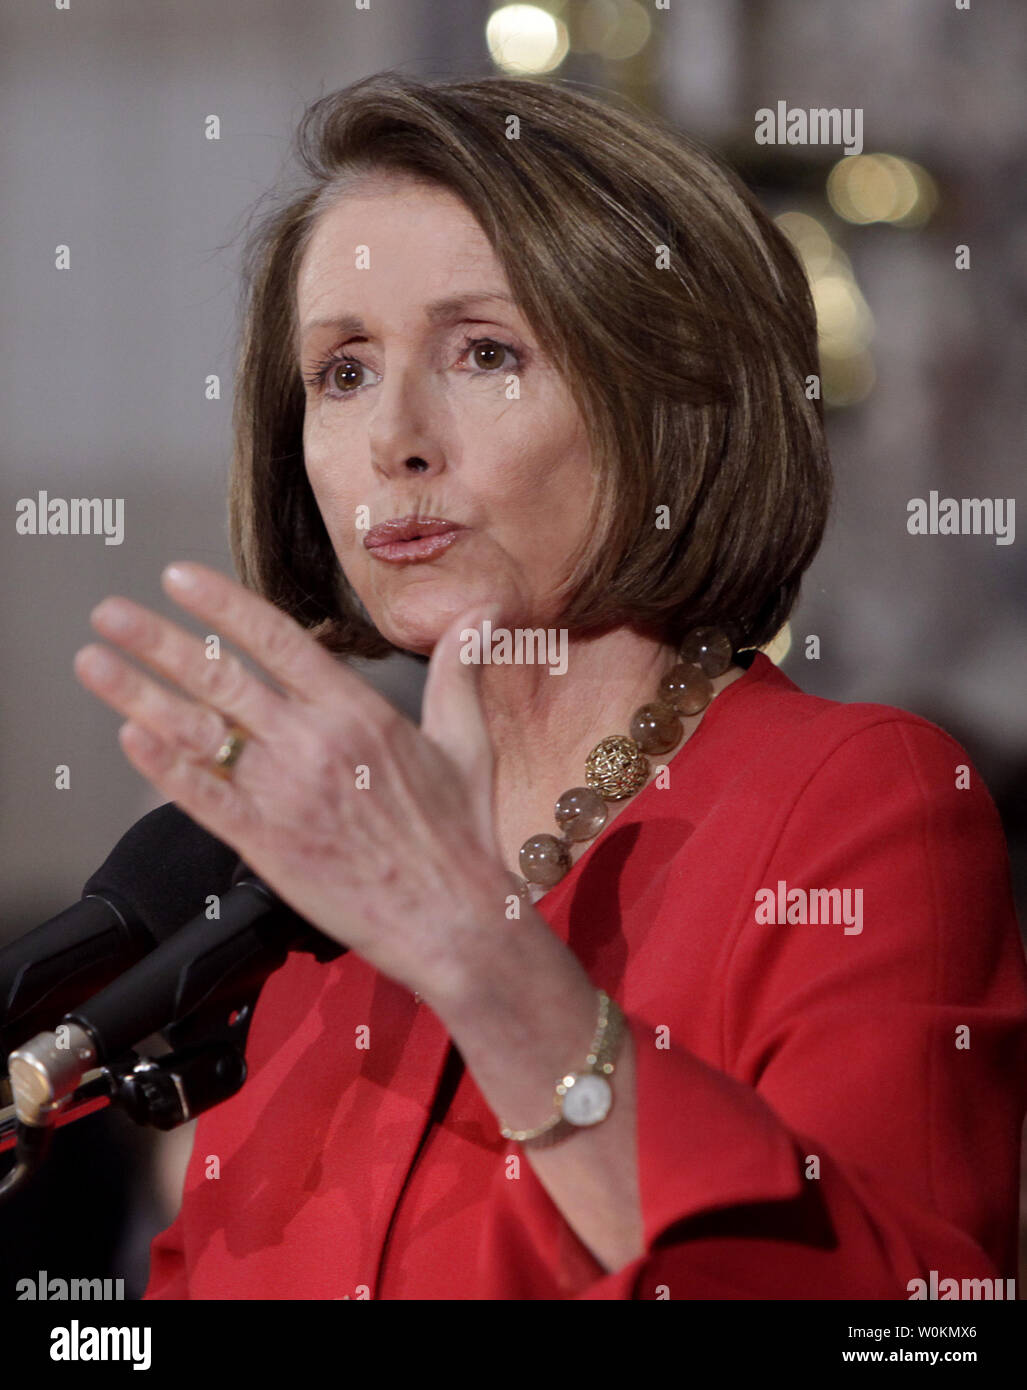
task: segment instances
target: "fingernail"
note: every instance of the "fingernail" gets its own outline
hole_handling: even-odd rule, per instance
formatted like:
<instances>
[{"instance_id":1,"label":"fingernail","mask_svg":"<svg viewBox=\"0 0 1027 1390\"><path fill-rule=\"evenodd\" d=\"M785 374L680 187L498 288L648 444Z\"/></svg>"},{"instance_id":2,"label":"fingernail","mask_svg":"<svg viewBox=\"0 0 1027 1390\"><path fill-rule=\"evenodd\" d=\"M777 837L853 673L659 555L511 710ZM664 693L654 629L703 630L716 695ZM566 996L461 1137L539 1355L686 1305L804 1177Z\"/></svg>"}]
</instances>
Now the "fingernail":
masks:
<instances>
[{"instance_id":1,"label":"fingernail","mask_svg":"<svg viewBox=\"0 0 1027 1390\"><path fill-rule=\"evenodd\" d=\"M163 577L166 582L182 591L196 591L199 587L199 580L195 572L177 564L171 564L164 569Z\"/></svg>"},{"instance_id":2,"label":"fingernail","mask_svg":"<svg viewBox=\"0 0 1027 1390\"><path fill-rule=\"evenodd\" d=\"M81 650L76 658L80 670L102 682L109 682L119 672L119 665L116 659L102 647L90 647Z\"/></svg>"},{"instance_id":3,"label":"fingernail","mask_svg":"<svg viewBox=\"0 0 1027 1390\"><path fill-rule=\"evenodd\" d=\"M127 635L134 631L138 625L137 616L133 610L115 600L104 600L92 611L91 618L96 624L111 633Z\"/></svg>"}]
</instances>

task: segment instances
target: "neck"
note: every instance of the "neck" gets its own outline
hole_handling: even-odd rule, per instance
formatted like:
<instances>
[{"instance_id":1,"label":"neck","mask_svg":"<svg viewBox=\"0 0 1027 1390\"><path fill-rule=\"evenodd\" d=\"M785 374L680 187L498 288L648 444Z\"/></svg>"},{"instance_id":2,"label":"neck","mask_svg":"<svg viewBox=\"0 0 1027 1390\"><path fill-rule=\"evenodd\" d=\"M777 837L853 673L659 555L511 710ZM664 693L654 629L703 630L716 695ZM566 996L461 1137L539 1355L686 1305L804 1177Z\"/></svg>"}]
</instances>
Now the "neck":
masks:
<instances>
[{"instance_id":1,"label":"neck","mask_svg":"<svg viewBox=\"0 0 1027 1390\"><path fill-rule=\"evenodd\" d=\"M479 690L494 751L494 807L498 837L507 867L518 872L518 848L531 833L560 834L553 817L554 803L565 790L585 784L585 761L595 744L610 734L627 734L636 708L657 698L659 679L677 663L676 649L624 626L595 635L570 636L566 673L552 676L543 665L490 665L481 667ZM660 759L669 759L699 725L703 714L682 718L682 740ZM745 673L735 666L713 682L715 693ZM632 798L608 804L609 822ZM587 848L587 843L575 847L574 859Z\"/></svg>"},{"instance_id":2,"label":"neck","mask_svg":"<svg viewBox=\"0 0 1027 1390\"><path fill-rule=\"evenodd\" d=\"M482 666L479 688L494 748L496 782L502 786L552 785L554 778L572 778L568 785L577 785L584 777L584 758L599 739L614 732L626 733L634 709L655 697L660 678L676 663L675 650L625 628L615 628L599 636L569 637L567 667L563 674L550 674L550 667L538 664ZM553 800L564 789L563 785L554 789Z\"/></svg>"}]
</instances>

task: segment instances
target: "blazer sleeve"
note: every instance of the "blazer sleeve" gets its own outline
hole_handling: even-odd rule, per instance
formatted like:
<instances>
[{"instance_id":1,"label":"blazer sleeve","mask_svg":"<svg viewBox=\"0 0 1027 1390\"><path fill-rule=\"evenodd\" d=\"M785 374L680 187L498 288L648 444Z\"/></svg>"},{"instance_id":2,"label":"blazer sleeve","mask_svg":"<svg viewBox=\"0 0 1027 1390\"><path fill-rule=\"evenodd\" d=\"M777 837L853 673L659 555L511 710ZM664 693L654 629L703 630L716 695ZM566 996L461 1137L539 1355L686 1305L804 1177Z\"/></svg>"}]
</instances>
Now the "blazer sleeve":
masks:
<instances>
[{"instance_id":1,"label":"blazer sleeve","mask_svg":"<svg viewBox=\"0 0 1027 1390\"><path fill-rule=\"evenodd\" d=\"M644 1256L573 1295L585 1299L910 1299L920 1279L1008 1278L1015 1275L1020 1133L1027 1097L1027 970L1013 906L1007 849L995 806L962 747L934 725L901 713L843 737L795 799L762 864L739 867L748 885L724 958L720 1068L655 1033L660 1018L680 1017L681 1001L628 1018L636 1052L639 1180L646 1250ZM779 883L806 889L862 889L862 925L757 922L755 892Z\"/></svg>"}]
</instances>

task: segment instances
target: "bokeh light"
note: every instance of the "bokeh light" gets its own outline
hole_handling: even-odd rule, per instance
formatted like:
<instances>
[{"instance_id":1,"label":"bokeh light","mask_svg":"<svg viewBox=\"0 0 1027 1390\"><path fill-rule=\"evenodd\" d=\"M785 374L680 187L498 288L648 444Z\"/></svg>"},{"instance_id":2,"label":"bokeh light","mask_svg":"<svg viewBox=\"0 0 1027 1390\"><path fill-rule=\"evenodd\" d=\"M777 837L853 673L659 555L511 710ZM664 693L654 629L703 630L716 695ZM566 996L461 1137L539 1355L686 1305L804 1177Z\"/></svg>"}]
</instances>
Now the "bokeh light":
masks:
<instances>
[{"instance_id":1,"label":"bokeh light","mask_svg":"<svg viewBox=\"0 0 1027 1390\"><path fill-rule=\"evenodd\" d=\"M505 72L517 75L527 75L551 72L561 64L569 51L569 41L566 27L561 20L537 5L514 4L505 6L493 12L486 25L486 42L492 61Z\"/></svg>"},{"instance_id":2,"label":"bokeh light","mask_svg":"<svg viewBox=\"0 0 1027 1390\"><path fill-rule=\"evenodd\" d=\"M866 347L873 336L874 327L873 318L863 296L851 275L828 273L815 278L811 286L817 317L818 333L821 349L835 353L857 351Z\"/></svg>"},{"instance_id":3,"label":"bokeh light","mask_svg":"<svg viewBox=\"0 0 1027 1390\"><path fill-rule=\"evenodd\" d=\"M841 254L825 227L814 217L798 211L789 211L776 216L775 221L792 243L799 255L809 279L826 272L834 256Z\"/></svg>"},{"instance_id":4,"label":"bokeh light","mask_svg":"<svg viewBox=\"0 0 1027 1390\"><path fill-rule=\"evenodd\" d=\"M936 184L927 171L910 160L882 153L841 158L828 174L827 195L833 210L845 221L859 225L882 222L901 227L916 228L925 224L937 206L938 196Z\"/></svg>"},{"instance_id":5,"label":"bokeh light","mask_svg":"<svg viewBox=\"0 0 1027 1390\"><path fill-rule=\"evenodd\" d=\"M575 29L575 47L595 53L609 61L621 61L635 56L645 45L651 35L651 22L647 10L635 0L587 0L581 11Z\"/></svg>"},{"instance_id":6,"label":"bokeh light","mask_svg":"<svg viewBox=\"0 0 1027 1390\"><path fill-rule=\"evenodd\" d=\"M827 405L838 407L856 404L870 394L877 377L870 348L875 329L873 314L859 288L849 257L834 241L826 227L814 217L801 211L787 211L774 220L792 243L801 261L809 282L817 319L818 341L822 398Z\"/></svg>"}]
</instances>

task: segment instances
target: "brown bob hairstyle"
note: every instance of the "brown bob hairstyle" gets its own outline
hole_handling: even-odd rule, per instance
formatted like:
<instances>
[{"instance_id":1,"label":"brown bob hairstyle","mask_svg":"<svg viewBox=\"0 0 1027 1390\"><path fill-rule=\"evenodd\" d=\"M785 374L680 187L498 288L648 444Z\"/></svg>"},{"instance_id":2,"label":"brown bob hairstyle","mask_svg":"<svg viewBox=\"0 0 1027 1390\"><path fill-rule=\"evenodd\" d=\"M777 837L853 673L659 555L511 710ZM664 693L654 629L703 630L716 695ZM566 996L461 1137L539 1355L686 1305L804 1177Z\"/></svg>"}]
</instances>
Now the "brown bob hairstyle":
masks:
<instances>
[{"instance_id":1,"label":"brown bob hairstyle","mask_svg":"<svg viewBox=\"0 0 1027 1390\"><path fill-rule=\"evenodd\" d=\"M692 627L708 623L727 627L737 649L768 644L786 620L826 526L832 487L820 400L806 398L806 377L818 371L814 310L804 272L785 237L738 178L709 153L654 117L551 81L502 77L428 83L386 71L314 101L300 120L294 145L305 179L250 231L244 252L241 345L235 384L234 451L229 506L231 548L240 580L306 626L331 651L375 659L396 650L372 624L343 575L306 476L301 445L306 395L294 347L296 274L318 218L353 180L370 172L401 173L445 187L462 199L486 234L541 349L566 380L587 428L596 483L583 550L572 559L560 623L573 632L627 622L677 644Z\"/></svg>"}]
</instances>

